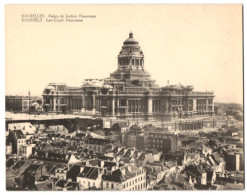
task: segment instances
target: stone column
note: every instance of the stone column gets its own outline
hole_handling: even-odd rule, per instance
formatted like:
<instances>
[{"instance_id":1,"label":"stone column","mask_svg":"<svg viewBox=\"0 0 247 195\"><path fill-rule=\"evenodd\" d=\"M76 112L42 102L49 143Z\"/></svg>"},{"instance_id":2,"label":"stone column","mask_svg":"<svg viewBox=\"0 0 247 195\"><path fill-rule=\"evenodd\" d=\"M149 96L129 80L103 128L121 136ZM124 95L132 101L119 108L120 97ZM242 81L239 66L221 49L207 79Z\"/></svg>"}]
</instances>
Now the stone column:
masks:
<instances>
[{"instance_id":1,"label":"stone column","mask_svg":"<svg viewBox=\"0 0 247 195\"><path fill-rule=\"evenodd\" d=\"M85 112L85 94L83 94L82 97L82 107L81 112Z\"/></svg>"},{"instance_id":2,"label":"stone column","mask_svg":"<svg viewBox=\"0 0 247 195\"><path fill-rule=\"evenodd\" d=\"M165 114L168 114L169 112L169 104L168 99L165 99Z\"/></svg>"},{"instance_id":3,"label":"stone column","mask_svg":"<svg viewBox=\"0 0 247 195\"><path fill-rule=\"evenodd\" d=\"M113 97L112 102L112 115L115 115L115 99Z\"/></svg>"},{"instance_id":4,"label":"stone column","mask_svg":"<svg viewBox=\"0 0 247 195\"><path fill-rule=\"evenodd\" d=\"M147 110L149 115L151 115L153 110L152 111L153 107L153 99L152 98L148 98L148 110Z\"/></svg>"},{"instance_id":5,"label":"stone column","mask_svg":"<svg viewBox=\"0 0 247 195\"><path fill-rule=\"evenodd\" d=\"M57 98L57 101L58 109L56 110L60 111L60 98Z\"/></svg>"},{"instance_id":6,"label":"stone column","mask_svg":"<svg viewBox=\"0 0 247 195\"><path fill-rule=\"evenodd\" d=\"M212 111L214 114L214 98L212 96Z\"/></svg>"},{"instance_id":7,"label":"stone column","mask_svg":"<svg viewBox=\"0 0 247 195\"><path fill-rule=\"evenodd\" d=\"M118 97L116 101L117 101L117 108L116 106L117 110L117 113L115 113L119 115L120 114L119 111L120 102L118 101L120 101Z\"/></svg>"},{"instance_id":8,"label":"stone column","mask_svg":"<svg viewBox=\"0 0 247 195\"><path fill-rule=\"evenodd\" d=\"M208 112L208 98L206 98L206 112Z\"/></svg>"},{"instance_id":9,"label":"stone column","mask_svg":"<svg viewBox=\"0 0 247 195\"><path fill-rule=\"evenodd\" d=\"M53 111L56 111L56 99L54 95L53 104Z\"/></svg>"},{"instance_id":10,"label":"stone column","mask_svg":"<svg viewBox=\"0 0 247 195\"><path fill-rule=\"evenodd\" d=\"M193 100L193 111L196 112L197 110L197 102L196 104L197 100L195 97Z\"/></svg>"},{"instance_id":11,"label":"stone column","mask_svg":"<svg viewBox=\"0 0 247 195\"><path fill-rule=\"evenodd\" d=\"M96 110L96 108L95 110L96 106L96 94L97 93L93 92L93 106L92 110L94 114Z\"/></svg>"}]
</instances>

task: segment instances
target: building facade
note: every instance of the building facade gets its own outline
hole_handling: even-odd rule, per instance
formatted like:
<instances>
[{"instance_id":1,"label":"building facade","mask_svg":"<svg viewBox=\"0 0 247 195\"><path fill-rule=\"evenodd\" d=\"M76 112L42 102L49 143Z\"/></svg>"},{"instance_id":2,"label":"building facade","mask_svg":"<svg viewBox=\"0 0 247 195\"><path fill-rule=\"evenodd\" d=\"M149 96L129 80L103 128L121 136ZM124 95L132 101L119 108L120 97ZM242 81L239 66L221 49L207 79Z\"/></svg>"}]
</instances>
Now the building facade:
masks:
<instances>
[{"instance_id":1,"label":"building facade","mask_svg":"<svg viewBox=\"0 0 247 195\"><path fill-rule=\"evenodd\" d=\"M146 171L141 167L137 167L131 164L126 164L126 165L115 170L110 173L106 173L102 175L102 189L105 190L115 190L134 191L139 191L146 190Z\"/></svg>"},{"instance_id":2,"label":"building facade","mask_svg":"<svg viewBox=\"0 0 247 195\"><path fill-rule=\"evenodd\" d=\"M176 85L168 85L163 87L159 87L144 68L144 55L137 40L133 38L133 33L129 33L129 38L124 41L122 48L118 56L118 63L117 70L109 75L111 76L102 80L98 79L86 79L81 87L70 87L65 84L51 83L45 88L43 93L44 105L44 110L57 112L78 111L84 112L87 111L91 111L102 116L114 116L124 118L141 118L146 119L168 117L188 117L196 115L214 115L214 92L201 92L193 91L193 86L184 86L180 84Z\"/></svg>"},{"instance_id":3,"label":"building facade","mask_svg":"<svg viewBox=\"0 0 247 195\"><path fill-rule=\"evenodd\" d=\"M33 101L28 98L30 97L24 96L6 96L5 99L6 103L5 101L6 107L6 111L21 112L28 112L30 107L31 107L32 102Z\"/></svg>"}]
</instances>

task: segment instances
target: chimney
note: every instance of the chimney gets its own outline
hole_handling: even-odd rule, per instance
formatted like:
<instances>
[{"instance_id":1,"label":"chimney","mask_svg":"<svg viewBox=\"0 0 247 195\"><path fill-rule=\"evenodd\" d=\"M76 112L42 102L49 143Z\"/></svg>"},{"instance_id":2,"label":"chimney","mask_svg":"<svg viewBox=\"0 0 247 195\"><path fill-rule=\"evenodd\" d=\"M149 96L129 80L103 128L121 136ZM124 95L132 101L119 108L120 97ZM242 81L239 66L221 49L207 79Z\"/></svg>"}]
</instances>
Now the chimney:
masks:
<instances>
[{"instance_id":1,"label":"chimney","mask_svg":"<svg viewBox=\"0 0 247 195\"><path fill-rule=\"evenodd\" d=\"M102 159L100 162L100 167L103 168L105 163Z\"/></svg>"},{"instance_id":2,"label":"chimney","mask_svg":"<svg viewBox=\"0 0 247 195\"><path fill-rule=\"evenodd\" d=\"M125 175L125 168L124 168L122 169L121 170L123 175Z\"/></svg>"},{"instance_id":3,"label":"chimney","mask_svg":"<svg viewBox=\"0 0 247 195\"><path fill-rule=\"evenodd\" d=\"M100 169L98 169L98 178L100 176L102 172L101 173Z\"/></svg>"},{"instance_id":4,"label":"chimney","mask_svg":"<svg viewBox=\"0 0 247 195\"><path fill-rule=\"evenodd\" d=\"M167 80L167 84L169 87L169 80Z\"/></svg>"},{"instance_id":5,"label":"chimney","mask_svg":"<svg viewBox=\"0 0 247 195\"><path fill-rule=\"evenodd\" d=\"M115 171L117 168L117 166L113 166L111 171Z\"/></svg>"},{"instance_id":6,"label":"chimney","mask_svg":"<svg viewBox=\"0 0 247 195\"><path fill-rule=\"evenodd\" d=\"M70 178L68 178L68 182L72 182L72 179Z\"/></svg>"},{"instance_id":7,"label":"chimney","mask_svg":"<svg viewBox=\"0 0 247 195\"><path fill-rule=\"evenodd\" d=\"M84 167L80 167L80 174L84 169Z\"/></svg>"},{"instance_id":8,"label":"chimney","mask_svg":"<svg viewBox=\"0 0 247 195\"><path fill-rule=\"evenodd\" d=\"M131 167L132 166L128 165L128 171L131 172Z\"/></svg>"}]
</instances>

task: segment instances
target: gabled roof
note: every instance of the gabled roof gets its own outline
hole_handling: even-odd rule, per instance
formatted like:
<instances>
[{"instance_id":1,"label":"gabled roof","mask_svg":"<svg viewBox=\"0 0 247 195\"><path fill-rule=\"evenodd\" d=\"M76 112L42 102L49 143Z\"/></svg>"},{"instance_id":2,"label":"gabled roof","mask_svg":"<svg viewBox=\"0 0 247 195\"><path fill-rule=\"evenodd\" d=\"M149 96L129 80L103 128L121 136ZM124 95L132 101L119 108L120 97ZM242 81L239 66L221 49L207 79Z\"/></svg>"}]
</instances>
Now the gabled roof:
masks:
<instances>
[{"instance_id":1,"label":"gabled roof","mask_svg":"<svg viewBox=\"0 0 247 195\"><path fill-rule=\"evenodd\" d=\"M118 155L122 155L126 152L124 152L125 148L123 146L117 154Z\"/></svg>"},{"instance_id":2,"label":"gabled roof","mask_svg":"<svg viewBox=\"0 0 247 195\"><path fill-rule=\"evenodd\" d=\"M112 152L116 154L117 153L119 148L121 147L119 146L115 146L112 151Z\"/></svg>"},{"instance_id":3,"label":"gabled roof","mask_svg":"<svg viewBox=\"0 0 247 195\"><path fill-rule=\"evenodd\" d=\"M35 185L38 191L48 191L52 190L52 185L50 180L46 180L48 181L36 183Z\"/></svg>"},{"instance_id":4,"label":"gabled roof","mask_svg":"<svg viewBox=\"0 0 247 195\"><path fill-rule=\"evenodd\" d=\"M129 149L131 148L127 149L127 150L123 155L123 157L130 157L132 152L133 152L133 149Z\"/></svg>"},{"instance_id":5,"label":"gabled roof","mask_svg":"<svg viewBox=\"0 0 247 195\"><path fill-rule=\"evenodd\" d=\"M27 162L24 160L18 160L14 166L11 168L14 170L18 170Z\"/></svg>"},{"instance_id":6,"label":"gabled roof","mask_svg":"<svg viewBox=\"0 0 247 195\"><path fill-rule=\"evenodd\" d=\"M138 160L143 161L145 158L145 153L143 152L142 151L138 158Z\"/></svg>"},{"instance_id":7,"label":"gabled roof","mask_svg":"<svg viewBox=\"0 0 247 195\"><path fill-rule=\"evenodd\" d=\"M133 165L129 164L124 166L123 166L114 171L113 171L110 173L103 174L102 179L106 181L122 182L127 180L136 176L136 170L137 172L140 168L137 167Z\"/></svg>"},{"instance_id":8,"label":"gabled roof","mask_svg":"<svg viewBox=\"0 0 247 195\"><path fill-rule=\"evenodd\" d=\"M54 184L59 187L64 188L66 183L67 183L67 181L63 179L60 179Z\"/></svg>"},{"instance_id":9,"label":"gabled roof","mask_svg":"<svg viewBox=\"0 0 247 195\"><path fill-rule=\"evenodd\" d=\"M76 158L73 153L70 157L68 164L73 164L83 162L81 160Z\"/></svg>"},{"instance_id":10,"label":"gabled roof","mask_svg":"<svg viewBox=\"0 0 247 195\"><path fill-rule=\"evenodd\" d=\"M34 164L30 164L29 167L28 166L22 174L23 175L27 174L28 172L31 173L36 173L36 171L43 165Z\"/></svg>"},{"instance_id":11,"label":"gabled roof","mask_svg":"<svg viewBox=\"0 0 247 195\"><path fill-rule=\"evenodd\" d=\"M81 169L81 165L75 164L68 170L67 174L67 178L71 178L72 180L76 180L76 178L79 174Z\"/></svg>"},{"instance_id":12,"label":"gabled roof","mask_svg":"<svg viewBox=\"0 0 247 195\"><path fill-rule=\"evenodd\" d=\"M95 180L97 179L99 175L98 176L99 171L102 171L103 169L95 167L93 167L85 166L83 170L78 176L79 177L90 179Z\"/></svg>"},{"instance_id":13,"label":"gabled roof","mask_svg":"<svg viewBox=\"0 0 247 195\"><path fill-rule=\"evenodd\" d=\"M135 131L141 131L141 128L137 125L135 124L131 126L130 129L130 130Z\"/></svg>"},{"instance_id":14,"label":"gabled roof","mask_svg":"<svg viewBox=\"0 0 247 195\"><path fill-rule=\"evenodd\" d=\"M25 137L22 131L20 130L14 130L13 132L17 139L21 139L25 138Z\"/></svg>"},{"instance_id":15,"label":"gabled roof","mask_svg":"<svg viewBox=\"0 0 247 195\"><path fill-rule=\"evenodd\" d=\"M23 134L34 134L36 130L36 129L30 122L27 122L23 123L12 123L8 125L8 129L11 131L16 130L22 130Z\"/></svg>"}]
</instances>

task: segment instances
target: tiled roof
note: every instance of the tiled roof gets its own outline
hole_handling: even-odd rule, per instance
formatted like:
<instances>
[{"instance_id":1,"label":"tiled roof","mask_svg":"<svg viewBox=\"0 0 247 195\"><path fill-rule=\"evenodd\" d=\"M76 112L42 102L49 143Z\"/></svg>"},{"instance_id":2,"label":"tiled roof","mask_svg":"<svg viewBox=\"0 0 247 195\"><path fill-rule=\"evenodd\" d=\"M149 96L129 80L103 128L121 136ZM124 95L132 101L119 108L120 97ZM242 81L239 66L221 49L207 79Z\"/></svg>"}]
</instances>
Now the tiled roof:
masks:
<instances>
[{"instance_id":1,"label":"tiled roof","mask_svg":"<svg viewBox=\"0 0 247 195\"><path fill-rule=\"evenodd\" d=\"M76 181L76 177L79 175L81 167L81 166L76 164L74 165L68 170L67 174L67 178L70 178L74 181Z\"/></svg>"},{"instance_id":2,"label":"tiled roof","mask_svg":"<svg viewBox=\"0 0 247 195\"><path fill-rule=\"evenodd\" d=\"M18 160L14 166L13 165L12 169L17 170L18 170L27 162L23 160Z\"/></svg>"},{"instance_id":3,"label":"tiled roof","mask_svg":"<svg viewBox=\"0 0 247 195\"><path fill-rule=\"evenodd\" d=\"M117 155L123 155L124 153L125 148L123 148L125 147L121 148L119 152L118 151Z\"/></svg>"},{"instance_id":4,"label":"tiled roof","mask_svg":"<svg viewBox=\"0 0 247 195\"><path fill-rule=\"evenodd\" d=\"M119 146L115 146L112 151L113 153L117 153L119 148L121 148Z\"/></svg>"},{"instance_id":5,"label":"tiled roof","mask_svg":"<svg viewBox=\"0 0 247 195\"><path fill-rule=\"evenodd\" d=\"M52 190L52 186L51 181L44 181L46 182L36 183L35 185L38 191L48 191Z\"/></svg>"},{"instance_id":6,"label":"tiled roof","mask_svg":"<svg viewBox=\"0 0 247 195\"><path fill-rule=\"evenodd\" d=\"M66 183L67 183L67 181L62 179L60 179L54 184L59 187L64 188Z\"/></svg>"},{"instance_id":7,"label":"tiled roof","mask_svg":"<svg viewBox=\"0 0 247 195\"><path fill-rule=\"evenodd\" d=\"M123 155L123 157L130 157L131 155L132 150L131 149L127 149L127 150Z\"/></svg>"},{"instance_id":8,"label":"tiled roof","mask_svg":"<svg viewBox=\"0 0 247 195\"><path fill-rule=\"evenodd\" d=\"M143 152L139 155L138 160L139 160L143 161L145 158L145 153Z\"/></svg>"},{"instance_id":9,"label":"tiled roof","mask_svg":"<svg viewBox=\"0 0 247 195\"><path fill-rule=\"evenodd\" d=\"M142 129L137 125L136 124L132 126L131 125L130 130L135 131L140 131Z\"/></svg>"},{"instance_id":10,"label":"tiled roof","mask_svg":"<svg viewBox=\"0 0 247 195\"><path fill-rule=\"evenodd\" d=\"M67 181L66 188L68 191L72 191L76 190L79 186L79 183L78 182L70 181L68 183Z\"/></svg>"},{"instance_id":11,"label":"tiled roof","mask_svg":"<svg viewBox=\"0 0 247 195\"><path fill-rule=\"evenodd\" d=\"M30 164L30 166L21 174L24 175L29 172L35 172L36 174L36 172L40 167L41 165L34 164Z\"/></svg>"},{"instance_id":12,"label":"tiled roof","mask_svg":"<svg viewBox=\"0 0 247 195\"><path fill-rule=\"evenodd\" d=\"M16 135L17 139L20 139L25 138L25 137L22 131L20 130L15 130L12 132Z\"/></svg>"},{"instance_id":13,"label":"tiled roof","mask_svg":"<svg viewBox=\"0 0 247 195\"><path fill-rule=\"evenodd\" d=\"M101 168L91 167L85 166L83 170L78 176L79 177L91 179L95 180L99 177L98 176L99 171L103 171L102 170Z\"/></svg>"}]
</instances>

